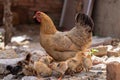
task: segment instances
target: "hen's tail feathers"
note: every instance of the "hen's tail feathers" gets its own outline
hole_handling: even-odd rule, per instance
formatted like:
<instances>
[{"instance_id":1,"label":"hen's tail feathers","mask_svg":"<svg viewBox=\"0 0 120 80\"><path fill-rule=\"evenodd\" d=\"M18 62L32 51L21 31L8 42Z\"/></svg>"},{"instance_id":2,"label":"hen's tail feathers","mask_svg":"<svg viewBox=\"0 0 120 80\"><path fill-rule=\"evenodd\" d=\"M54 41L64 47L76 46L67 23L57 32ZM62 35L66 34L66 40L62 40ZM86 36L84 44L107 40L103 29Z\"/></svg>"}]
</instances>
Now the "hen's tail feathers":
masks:
<instances>
[{"instance_id":1,"label":"hen's tail feathers","mask_svg":"<svg viewBox=\"0 0 120 80\"><path fill-rule=\"evenodd\" d=\"M94 23L92 19L92 18L87 15L83 13L78 13L77 15L76 13L75 21L76 23L80 23L82 25L86 25L91 27L91 29L93 29Z\"/></svg>"}]
</instances>

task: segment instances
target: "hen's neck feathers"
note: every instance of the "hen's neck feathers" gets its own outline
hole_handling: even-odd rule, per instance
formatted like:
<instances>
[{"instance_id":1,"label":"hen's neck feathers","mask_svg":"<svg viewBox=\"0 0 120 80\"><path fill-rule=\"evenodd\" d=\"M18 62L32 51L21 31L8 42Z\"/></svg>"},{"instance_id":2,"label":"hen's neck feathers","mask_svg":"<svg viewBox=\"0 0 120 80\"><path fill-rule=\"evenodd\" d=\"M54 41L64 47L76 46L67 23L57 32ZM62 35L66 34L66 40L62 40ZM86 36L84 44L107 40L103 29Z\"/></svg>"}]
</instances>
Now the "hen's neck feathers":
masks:
<instances>
[{"instance_id":1,"label":"hen's neck feathers","mask_svg":"<svg viewBox=\"0 0 120 80\"><path fill-rule=\"evenodd\" d=\"M52 34L56 33L57 30L51 18L45 14L41 14L41 21L40 32L46 34Z\"/></svg>"}]
</instances>

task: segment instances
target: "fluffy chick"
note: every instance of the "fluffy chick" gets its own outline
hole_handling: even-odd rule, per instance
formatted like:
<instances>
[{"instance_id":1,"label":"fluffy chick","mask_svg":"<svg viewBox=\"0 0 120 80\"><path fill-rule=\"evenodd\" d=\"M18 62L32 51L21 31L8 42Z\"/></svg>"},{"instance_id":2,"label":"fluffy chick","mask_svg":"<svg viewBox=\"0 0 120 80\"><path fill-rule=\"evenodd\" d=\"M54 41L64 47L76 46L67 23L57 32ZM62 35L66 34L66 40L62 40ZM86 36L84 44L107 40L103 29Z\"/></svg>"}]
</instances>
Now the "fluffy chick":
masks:
<instances>
[{"instance_id":1,"label":"fluffy chick","mask_svg":"<svg viewBox=\"0 0 120 80\"><path fill-rule=\"evenodd\" d=\"M48 65L54 61L52 57L48 55L46 56L44 56L40 58L40 61L46 64L47 65Z\"/></svg>"},{"instance_id":2,"label":"fluffy chick","mask_svg":"<svg viewBox=\"0 0 120 80\"><path fill-rule=\"evenodd\" d=\"M19 75L19 73L22 73L27 76L36 76L41 77L42 75L42 77L46 76L50 76L52 74L52 70L46 65L51 62L52 58L50 57L44 58L44 61L43 58L41 62L41 60L33 62L32 60L31 62L31 54L28 54L25 59L26 60L19 61L16 66L13 67L9 65L8 67L7 65L7 70L9 70L12 74L17 75Z\"/></svg>"},{"instance_id":3,"label":"fluffy chick","mask_svg":"<svg viewBox=\"0 0 120 80\"><path fill-rule=\"evenodd\" d=\"M44 77L52 75L52 70L44 63L40 61L36 61L35 63L34 61L34 69L36 72L38 76L39 76L39 75Z\"/></svg>"},{"instance_id":4,"label":"fluffy chick","mask_svg":"<svg viewBox=\"0 0 120 80\"><path fill-rule=\"evenodd\" d=\"M55 62L51 64L51 69L52 69L62 74L60 75L59 79L60 79L65 75L63 74L68 74L72 75L72 74L77 72L81 72L83 68L82 63L83 56L85 56L82 52L78 52L75 57L69 59L65 61L59 62Z\"/></svg>"},{"instance_id":5,"label":"fluffy chick","mask_svg":"<svg viewBox=\"0 0 120 80\"><path fill-rule=\"evenodd\" d=\"M40 77L43 76L41 77L50 76L52 74L52 70L46 65L51 62L52 58L48 56L45 57L40 59L40 60L33 62L32 62L30 58L32 57L30 55L28 58L27 56L25 60L18 63L18 64L22 66L23 70L22 70L25 75L30 76L32 75Z\"/></svg>"},{"instance_id":6,"label":"fluffy chick","mask_svg":"<svg viewBox=\"0 0 120 80\"><path fill-rule=\"evenodd\" d=\"M78 52L75 57L71 58L67 60L68 66L70 71L66 72L72 74L74 73L81 72L83 70L82 61L84 57L85 56L83 52ZM71 72L72 72L73 73L71 73Z\"/></svg>"},{"instance_id":7,"label":"fluffy chick","mask_svg":"<svg viewBox=\"0 0 120 80\"><path fill-rule=\"evenodd\" d=\"M68 68L67 62L65 61L61 61L63 62L54 62L50 64L50 68L55 71L58 75L59 76L58 80L61 80Z\"/></svg>"},{"instance_id":8,"label":"fluffy chick","mask_svg":"<svg viewBox=\"0 0 120 80\"><path fill-rule=\"evenodd\" d=\"M82 63L84 68L86 72L88 72L90 68L91 68L93 64L92 63L91 55L87 55L86 57L83 57L83 59Z\"/></svg>"}]
</instances>

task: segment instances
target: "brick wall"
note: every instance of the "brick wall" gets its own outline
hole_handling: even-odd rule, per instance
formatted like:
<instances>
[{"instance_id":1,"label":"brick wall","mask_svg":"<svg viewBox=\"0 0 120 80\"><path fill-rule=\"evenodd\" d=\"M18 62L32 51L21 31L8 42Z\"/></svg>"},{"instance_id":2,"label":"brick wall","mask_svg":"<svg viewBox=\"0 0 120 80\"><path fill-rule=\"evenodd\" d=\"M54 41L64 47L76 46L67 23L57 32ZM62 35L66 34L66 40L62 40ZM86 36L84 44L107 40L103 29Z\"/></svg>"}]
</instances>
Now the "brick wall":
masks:
<instances>
[{"instance_id":1,"label":"brick wall","mask_svg":"<svg viewBox=\"0 0 120 80\"><path fill-rule=\"evenodd\" d=\"M1 0L0 3L0 26L2 24L2 20L3 14L3 6Z\"/></svg>"},{"instance_id":2,"label":"brick wall","mask_svg":"<svg viewBox=\"0 0 120 80\"><path fill-rule=\"evenodd\" d=\"M58 25L60 19L62 7L63 5L63 1L65 0L14 0L12 1L12 5L11 9L13 13L14 11L13 16L14 14L14 22L12 23L17 24L23 24L34 23L32 18L34 14L34 12L38 10L42 11L46 13L52 18L56 25ZM3 8L3 6L1 2L0 4L0 24L2 24Z\"/></svg>"}]
</instances>

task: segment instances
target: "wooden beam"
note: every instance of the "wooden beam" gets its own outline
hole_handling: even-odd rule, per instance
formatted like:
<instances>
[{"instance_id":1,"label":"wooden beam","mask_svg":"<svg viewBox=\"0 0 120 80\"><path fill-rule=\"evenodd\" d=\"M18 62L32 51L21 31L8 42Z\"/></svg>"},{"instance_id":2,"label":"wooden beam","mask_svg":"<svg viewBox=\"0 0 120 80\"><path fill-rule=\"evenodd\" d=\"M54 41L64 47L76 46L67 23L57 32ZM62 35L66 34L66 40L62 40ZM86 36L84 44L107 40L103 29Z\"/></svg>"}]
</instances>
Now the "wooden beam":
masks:
<instances>
[{"instance_id":1,"label":"wooden beam","mask_svg":"<svg viewBox=\"0 0 120 80\"><path fill-rule=\"evenodd\" d=\"M5 0L3 1L4 9L3 21L3 25L5 29L5 45L9 43L11 40L12 34L13 36L13 30L12 32L13 28L12 22L13 16L11 10L11 3L12 5L11 0Z\"/></svg>"}]
</instances>

